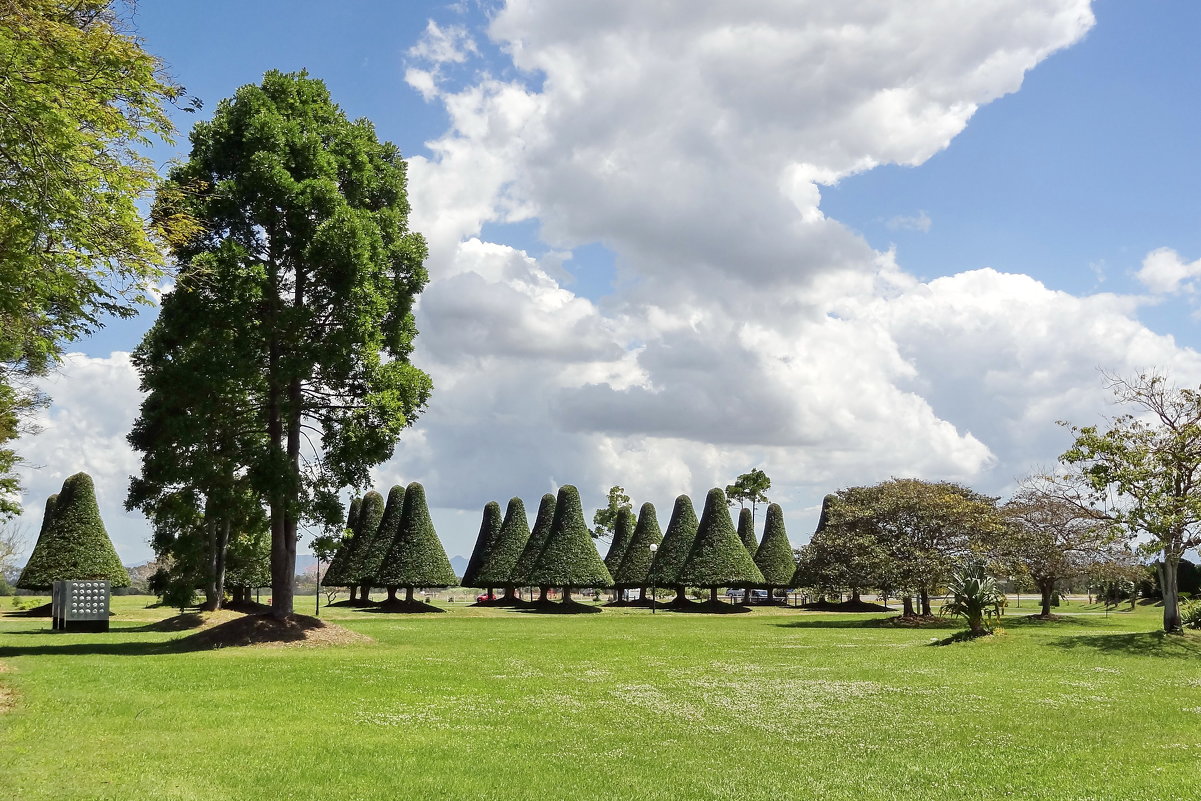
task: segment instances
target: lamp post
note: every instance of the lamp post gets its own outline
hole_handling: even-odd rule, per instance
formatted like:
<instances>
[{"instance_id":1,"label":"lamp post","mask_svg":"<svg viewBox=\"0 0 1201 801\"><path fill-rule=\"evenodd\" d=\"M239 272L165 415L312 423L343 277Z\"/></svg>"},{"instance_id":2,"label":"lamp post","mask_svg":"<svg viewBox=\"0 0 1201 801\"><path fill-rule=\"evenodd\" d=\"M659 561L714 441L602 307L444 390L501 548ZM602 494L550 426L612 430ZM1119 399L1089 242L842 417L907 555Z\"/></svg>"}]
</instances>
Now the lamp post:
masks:
<instances>
[{"instance_id":1,"label":"lamp post","mask_svg":"<svg viewBox=\"0 0 1201 801\"><path fill-rule=\"evenodd\" d=\"M649 576L651 584L651 606L652 614L656 614L656 595L654 579L653 560L658 549L658 544L651 543L649 547L651 554L652 561Z\"/></svg>"}]
</instances>

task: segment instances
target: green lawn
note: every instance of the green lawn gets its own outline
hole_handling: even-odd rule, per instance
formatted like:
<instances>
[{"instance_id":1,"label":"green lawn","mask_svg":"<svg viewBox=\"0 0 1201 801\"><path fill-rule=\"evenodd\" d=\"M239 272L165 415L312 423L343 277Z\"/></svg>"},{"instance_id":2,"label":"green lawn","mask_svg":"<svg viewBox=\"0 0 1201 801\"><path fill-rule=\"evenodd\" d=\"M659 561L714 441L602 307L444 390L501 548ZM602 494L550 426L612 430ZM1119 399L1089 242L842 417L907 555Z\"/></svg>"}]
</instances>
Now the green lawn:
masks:
<instances>
[{"instance_id":1,"label":"green lawn","mask_svg":"<svg viewBox=\"0 0 1201 801\"><path fill-rule=\"evenodd\" d=\"M772 609L719 617L624 610L577 616L546 616L491 609L456 609L445 615L395 616L328 609L339 622L377 641L363 646L171 652L171 634L144 628L170 612L138 608L145 599L117 598L115 630L106 634L51 634L45 620L0 617L0 686L10 691L11 708L0 714L0 796L25 799L476 799L960 799L1201 799L1201 635L1165 639L1155 633L1159 609L1036 623L1008 618L1005 635L941 648L927 645L953 630L911 630L866 626L869 616L833 616Z\"/></svg>"}]
</instances>

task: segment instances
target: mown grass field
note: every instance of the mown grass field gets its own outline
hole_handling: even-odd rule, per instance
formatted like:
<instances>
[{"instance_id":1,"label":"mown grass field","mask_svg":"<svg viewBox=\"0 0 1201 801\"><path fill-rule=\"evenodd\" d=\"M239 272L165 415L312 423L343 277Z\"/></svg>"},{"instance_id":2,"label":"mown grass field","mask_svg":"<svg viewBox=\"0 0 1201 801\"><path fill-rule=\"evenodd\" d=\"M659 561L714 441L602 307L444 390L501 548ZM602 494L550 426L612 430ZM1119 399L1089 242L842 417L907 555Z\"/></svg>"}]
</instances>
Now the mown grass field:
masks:
<instances>
[{"instance_id":1,"label":"mown grass field","mask_svg":"<svg viewBox=\"0 0 1201 801\"><path fill-rule=\"evenodd\" d=\"M939 648L928 643L953 631L872 627L871 616L840 616L773 610L717 617L624 610L577 616L550 616L491 609L457 609L442 615L397 616L331 609L327 614L375 643L323 648L250 648L180 653L170 649L174 634L144 628L172 611L138 608L145 599L117 598L114 630L107 634L52 634L45 620L0 616L0 686L6 690L7 709L0 713L0 797L28 799L547 799L897 799L1201 799L1201 635L1167 638L1157 635L1158 608L1039 624L1008 617L1003 635Z\"/></svg>"}]
</instances>

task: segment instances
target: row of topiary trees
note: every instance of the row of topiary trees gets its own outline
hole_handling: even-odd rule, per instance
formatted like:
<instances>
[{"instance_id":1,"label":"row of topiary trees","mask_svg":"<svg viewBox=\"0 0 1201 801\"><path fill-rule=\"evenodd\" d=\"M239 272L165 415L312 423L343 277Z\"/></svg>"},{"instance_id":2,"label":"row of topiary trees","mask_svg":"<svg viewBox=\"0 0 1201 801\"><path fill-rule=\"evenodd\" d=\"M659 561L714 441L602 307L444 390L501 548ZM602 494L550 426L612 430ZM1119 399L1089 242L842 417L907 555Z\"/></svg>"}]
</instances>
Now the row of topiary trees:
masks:
<instances>
[{"instance_id":1,"label":"row of topiary trees","mask_svg":"<svg viewBox=\"0 0 1201 801\"><path fill-rule=\"evenodd\" d=\"M540 587L543 602L550 587L562 587L564 603L575 588L614 588L618 590L641 590L639 603L648 603L646 589L651 586L674 587L677 596L668 606L691 606L684 596L686 586L710 589L710 604L716 604L719 587L774 588L790 585L796 572L796 562L785 529L782 511L777 504L769 505L762 544L755 541L751 511L744 509L736 532L728 511L725 493L717 488L710 490L699 522L689 496L677 497L665 534L661 531L654 504L644 502L636 519L629 509L620 510L615 521L613 540L603 561L599 556L585 522L577 488L567 485L556 496L544 495L532 532L528 530L522 499L512 498L502 520L497 502L486 504L476 544L462 580L463 585L506 591L496 604L515 604L517 587Z\"/></svg>"},{"instance_id":2,"label":"row of topiary trees","mask_svg":"<svg viewBox=\"0 0 1201 801\"><path fill-rule=\"evenodd\" d=\"M413 592L418 587L443 587L456 585L457 579L433 526L423 486L415 481L406 487L393 486L386 500L374 490L351 502L346 525L351 534L336 552L324 577L324 585L351 588L350 604L356 602L356 591L362 592L358 602L369 603L371 587L386 587L388 595L381 608L399 611L433 611L437 608L414 601ZM395 595L401 587L407 591L403 602Z\"/></svg>"}]
</instances>

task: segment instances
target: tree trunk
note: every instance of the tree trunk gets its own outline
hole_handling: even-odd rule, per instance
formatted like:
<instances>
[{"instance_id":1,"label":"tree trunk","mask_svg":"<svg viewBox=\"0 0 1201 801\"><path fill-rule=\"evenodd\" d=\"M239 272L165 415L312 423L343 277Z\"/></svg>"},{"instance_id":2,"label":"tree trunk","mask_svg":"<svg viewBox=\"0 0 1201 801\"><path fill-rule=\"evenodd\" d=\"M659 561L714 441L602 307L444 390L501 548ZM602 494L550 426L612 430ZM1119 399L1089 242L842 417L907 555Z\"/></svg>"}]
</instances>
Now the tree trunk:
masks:
<instances>
[{"instance_id":1,"label":"tree trunk","mask_svg":"<svg viewBox=\"0 0 1201 801\"><path fill-rule=\"evenodd\" d=\"M357 586L352 585L350 588L350 592L349 601L353 604L357 599Z\"/></svg>"},{"instance_id":2,"label":"tree trunk","mask_svg":"<svg viewBox=\"0 0 1201 801\"><path fill-rule=\"evenodd\" d=\"M362 584L360 588L361 589L360 596L360 604L366 604L370 603L370 598L371 584Z\"/></svg>"},{"instance_id":3,"label":"tree trunk","mask_svg":"<svg viewBox=\"0 0 1201 801\"><path fill-rule=\"evenodd\" d=\"M406 586L406 603L412 604L414 600L413 596L414 592L414 586Z\"/></svg>"},{"instance_id":4,"label":"tree trunk","mask_svg":"<svg viewBox=\"0 0 1201 801\"><path fill-rule=\"evenodd\" d=\"M1038 583L1041 599L1041 616L1048 617L1052 614L1051 612L1054 588L1054 581L1044 581Z\"/></svg>"},{"instance_id":5,"label":"tree trunk","mask_svg":"<svg viewBox=\"0 0 1201 801\"><path fill-rule=\"evenodd\" d=\"M717 596L717 587L710 587L710 603L718 603Z\"/></svg>"},{"instance_id":6,"label":"tree trunk","mask_svg":"<svg viewBox=\"0 0 1201 801\"><path fill-rule=\"evenodd\" d=\"M544 603L548 602L548 594L550 587L546 585L543 585L539 587L540 594L538 600L539 603Z\"/></svg>"},{"instance_id":7,"label":"tree trunk","mask_svg":"<svg viewBox=\"0 0 1201 801\"><path fill-rule=\"evenodd\" d=\"M571 601L571 587L564 587L562 593L563 596L560 603L566 604ZM489 590L489 595L491 595L491 590Z\"/></svg>"},{"instance_id":8,"label":"tree trunk","mask_svg":"<svg viewBox=\"0 0 1201 801\"><path fill-rule=\"evenodd\" d=\"M507 586L504 595L501 600L506 603L512 604L516 603L519 599L515 594L515 587L511 586Z\"/></svg>"},{"instance_id":9,"label":"tree trunk","mask_svg":"<svg viewBox=\"0 0 1201 801\"><path fill-rule=\"evenodd\" d=\"M1179 634L1183 633L1182 621L1179 610L1178 579L1178 567L1180 559L1180 555L1169 555L1165 552L1165 561L1159 568L1164 605L1163 620L1163 627L1165 632Z\"/></svg>"},{"instance_id":10,"label":"tree trunk","mask_svg":"<svg viewBox=\"0 0 1201 801\"><path fill-rule=\"evenodd\" d=\"M208 543L208 561L204 587L205 595L205 601L201 609L207 611L216 611L220 606L220 600L217 591L217 573L218 527L213 512L211 503L206 503L205 516L205 526Z\"/></svg>"},{"instance_id":11,"label":"tree trunk","mask_svg":"<svg viewBox=\"0 0 1201 801\"><path fill-rule=\"evenodd\" d=\"M396 594L399 587L392 585L386 587L387 593L387 603L391 604L392 603L396 602Z\"/></svg>"},{"instance_id":12,"label":"tree trunk","mask_svg":"<svg viewBox=\"0 0 1201 801\"><path fill-rule=\"evenodd\" d=\"M910 617L914 616L914 611L912 597L911 595L905 595L902 600L903 602L903 616Z\"/></svg>"},{"instance_id":13,"label":"tree trunk","mask_svg":"<svg viewBox=\"0 0 1201 801\"><path fill-rule=\"evenodd\" d=\"M676 597L672 603L682 605L687 602L686 595L686 588L682 585L676 585Z\"/></svg>"},{"instance_id":14,"label":"tree trunk","mask_svg":"<svg viewBox=\"0 0 1201 801\"><path fill-rule=\"evenodd\" d=\"M218 541L216 571L216 587L217 609L221 608L224 602L226 569L226 560L230 536L231 526L231 521L227 517L221 523Z\"/></svg>"},{"instance_id":15,"label":"tree trunk","mask_svg":"<svg viewBox=\"0 0 1201 801\"><path fill-rule=\"evenodd\" d=\"M922 588L920 592L921 614L924 616L928 617L932 616L932 609L928 590L926 588Z\"/></svg>"},{"instance_id":16,"label":"tree trunk","mask_svg":"<svg viewBox=\"0 0 1201 801\"><path fill-rule=\"evenodd\" d=\"M861 593L859 588L852 588L851 597L851 601L855 603L861 603Z\"/></svg>"}]
</instances>

